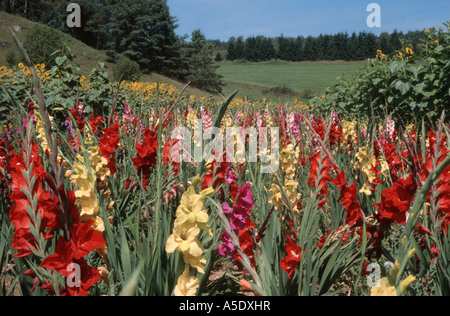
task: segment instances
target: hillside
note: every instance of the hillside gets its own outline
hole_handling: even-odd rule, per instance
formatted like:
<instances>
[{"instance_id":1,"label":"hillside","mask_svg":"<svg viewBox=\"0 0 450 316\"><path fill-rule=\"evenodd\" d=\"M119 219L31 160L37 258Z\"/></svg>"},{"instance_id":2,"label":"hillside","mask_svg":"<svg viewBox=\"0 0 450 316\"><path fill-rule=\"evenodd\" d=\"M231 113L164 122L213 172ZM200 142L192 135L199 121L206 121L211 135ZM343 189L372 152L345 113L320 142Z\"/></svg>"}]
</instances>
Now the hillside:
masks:
<instances>
[{"instance_id":1,"label":"hillside","mask_svg":"<svg viewBox=\"0 0 450 316\"><path fill-rule=\"evenodd\" d=\"M21 42L25 40L27 32L37 24L24 18L8 14L0 10L0 66L6 65L6 57L9 51L13 51L16 56L19 57L19 51L15 45L9 31L9 27L13 28ZM80 67L81 74L88 75L93 67L99 62L103 62L106 64L109 77L113 78L112 73L113 63L106 63L107 57L105 53L90 47L67 34L60 32L61 36L66 44L71 48L72 52L75 56L75 61ZM145 74L141 75L141 81L148 82L158 82L170 84L180 89L184 88L185 84L159 74L154 73L152 74ZM189 87L185 93L203 96L208 96L211 94L195 88Z\"/></svg>"}]
</instances>

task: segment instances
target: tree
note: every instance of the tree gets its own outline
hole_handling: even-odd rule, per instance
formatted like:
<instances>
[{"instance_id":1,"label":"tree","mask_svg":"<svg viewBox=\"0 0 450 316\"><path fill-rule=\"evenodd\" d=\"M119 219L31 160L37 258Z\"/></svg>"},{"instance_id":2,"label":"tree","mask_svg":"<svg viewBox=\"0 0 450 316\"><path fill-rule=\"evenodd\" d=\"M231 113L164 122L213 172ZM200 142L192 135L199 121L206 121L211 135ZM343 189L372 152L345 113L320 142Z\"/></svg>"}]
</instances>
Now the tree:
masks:
<instances>
[{"instance_id":1,"label":"tree","mask_svg":"<svg viewBox=\"0 0 450 316\"><path fill-rule=\"evenodd\" d=\"M243 37L241 36L237 38L236 43L235 49L236 59L240 60L245 58L245 42Z\"/></svg>"},{"instance_id":2,"label":"tree","mask_svg":"<svg viewBox=\"0 0 450 316\"><path fill-rule=\"evenodd\" d=\"M246 39L245 44L245 55L244 55L246 60L254 62L258 61L258 57L257 56L258 52L257 45L257 41L255 37L250 37Z\"/></svg>"},{"instance_id":3,"label":"tree","mask_svg":"<svg viewBox=\"0 0 450 316\"><path fill-rule=\"evenodd\" d=\"M262 45L261 49L262 59L264 60L268 60L275 59L276 57L276 51L272 40L269 38L264 37L263 39L262 37Z\"/></svg>"},{"instance_id":4,"label":"tree","mask_svg":"<svg viewBox=\"0 0 450 316\"><path fill-rule=\"evenodd\" d=\"M190 82L194 86L209 92L216 93L221 93L223 84L221 76L215 72L218 66L214 64L213 55L213 47L206 39L199 29L192 32L191 41L185 44L184 53L184 57L187 61L188 66L188 74L186 80Z\"/></svg>"},{"instance_id":5,"label":"tree","mask_svg":"<svg viewBox=\"0 0 450 316\"><path fill-rule=\"evenodd\" d=\"M181 39L175 35L175 18L170 15L166 0L124 0L117 3L113 8L109 26L108 55L115 60L118 55L124 55L137 62L138 62L143 72L157 72L174 77L183 78L185 75L185 66L181 59Z\"/></svg>"},{"instance_id":6,"label":"tree","mask_svg":"<svg viewBox=\"0 0 450 316\"><path fill-rule=\"evenodd\" d=\"M236 46L235 48L236 43L236 39L233 37L231 37L228 42L227 49L227 60L228 60L232 61L237 59L236 56Z\"/></svg>"},{"instance_id":7,"label":"tree","mask_svg":"<svg viewBox=\"0 0 450 316\"><path fill-rule=\"evenodd\" d=\"M219 52L218 51L215 58L215 62L221 62L223 59L222 54Z\"/></svg>"},{"instance_id":8,"label":"tree","mask_svg":"<svg viewBox=\"0 0 450 316\"><path fill-rule=\"evenodd\" d=\"M317 42L315 38L311 36L308 36L305 41L304 52L305 60L310 61L312 61L317 59L316 50L317 47L316 42Z\"/></svg>"},{"instance_id":9,"label":"tree","mask_svg":"<svg viewBox=\"0 0 450 316\"><path fill-rule=\"evenodd\" d=\"M381 51L385 54L389 54L393 52L392 45L391 47L390 37L389 33L385 32L384 32L380 34L379 41L379 47Z\"/></svg>"},{"instance_id":10,"label":"tree","mask_svg":"<svg viewBox=\"0 0 450 316\"><path fill-rule=\"evenodd\" d=\"M391 35L390 37L390 41L391 51L389 52L393 52L401 49L402 48L402 44L400 39L401 37L399 33L398 33L396 29Z\"/></svg>"}]
</instances>

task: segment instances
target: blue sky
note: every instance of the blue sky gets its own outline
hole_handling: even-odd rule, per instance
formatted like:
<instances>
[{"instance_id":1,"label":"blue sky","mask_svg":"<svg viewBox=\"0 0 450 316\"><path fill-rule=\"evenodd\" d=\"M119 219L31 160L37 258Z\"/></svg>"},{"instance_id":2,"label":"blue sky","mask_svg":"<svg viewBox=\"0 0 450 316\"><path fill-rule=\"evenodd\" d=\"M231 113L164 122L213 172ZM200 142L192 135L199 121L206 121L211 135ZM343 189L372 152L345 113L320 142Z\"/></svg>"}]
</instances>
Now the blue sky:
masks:
<instances>
[{"instance_id":1,"label":"blue sky","mask_svg":"<svg viewBox=\"0 0 450 316\"><path fill-rule=\"evenodd\" d=\"M176 31L180 35L190 35L193 30L199 29L210 39L228 40L231 36L241 36L245 37L263 35L271 37L278 36L282 34L286 36L333 34L340 32L351 32L370 31L376 34L383 32L418 30L434 26L439 27L450 18L450 0L312 0L168 0L171 15L177 17L179 26ZM379 4L381 8L381 28L369 28L365 22L370 13L366 11L368 5L373 2Z\"/></svg>"}]
</instances>

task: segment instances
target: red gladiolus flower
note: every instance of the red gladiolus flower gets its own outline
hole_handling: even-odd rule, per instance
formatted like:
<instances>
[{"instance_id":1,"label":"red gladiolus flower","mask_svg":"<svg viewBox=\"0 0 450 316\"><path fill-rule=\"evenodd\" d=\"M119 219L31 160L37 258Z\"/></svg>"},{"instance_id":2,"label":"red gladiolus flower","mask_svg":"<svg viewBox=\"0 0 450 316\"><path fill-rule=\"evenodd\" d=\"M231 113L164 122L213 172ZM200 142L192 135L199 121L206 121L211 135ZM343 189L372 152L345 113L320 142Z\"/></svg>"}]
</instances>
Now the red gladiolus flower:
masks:
<instances>
[{"instance_id":1,"label":"red gladiolus flower","mask_svg":"<svg viewBox=\"0 0 450 316\"><path fill-rule=\"evenodd\" d=\"M148 129L144 130L144 136L142 144L136 143L137 155L135 158L132 158L135 168L138 172L142 172L143 177L144 187L145 188L148 182L147 176L149 176L156 163L157 152L158 144L156 133L155 131Z\"/></svg>"},{"instance_id":2,"label":"red gladiolus flower","mask_svg":"<svg viewBox=\"0 0 450 316\"><path fill-rule=\"evenodd\" d=\"M112 176L118 171L115 165L115 160L116 152L119 146L119 142L120 140L118 134L119 129L119 125L117 123L112 126L103 130L103 135L101 139L99 139L99 149L101 156L108 160L107 168L110 170Z\"/></svg>"},{"instance_id":3,"label":"red gladiolus flower","mask_svg":"<svg viewBox=\"0 0 450 316\"><path fill-rule=\"evenodd\" d=\"M319 248L323 248L324 245L328 238L331 233L331 231L332 230L328 229L327 236L325 236L321 237L319 242L318 245Z\"/></svg>"},{"instance_id":4,"label":"red gladiolus flower","mask_svg":"<svg viewBox=\"0 0 450 316\"><path fill-rule=\"evenodd\" d=\"M94 134L94 135L98 136L101 131L101 127L104 125L104 121L102 116L94 116L92 115L88 121L88 123L92 130Z\"/></svg>"},{"instance_id":5,"label":"red gladiolus flower","mask_svg":"<svg viewBox=\"0 0 450 316\"><path fill-rule=\"evenodd\" d=\"M347 212L346 223L351 226L362 226L362 217L363 215L361 207L357 197L357 184L355 183L349 187L347 181L345 177L345 173L342 171L332 182L337 185L341 192L339 200L342 206L344 206Z\"/></svg>"},{"instance_id":6,"label":"red gladiolus flower","mask_svg":"<svg viewBox=\"0 0 450 316\"><path fill-rule=\"evenodd\" d=\"M38 148L36 144L32 143L32 150L31 161L34 165L32 174L36 179L34 186L30 189L21 171L28 169L24 162L22 153L15 154L10 161L10 171L12 179L11 188L10 200L14 203L10 210L9 216L11 221L15 228L13 239L13 248L19 251L13 257L25 257L32 254L32 250L36 250L36 239L30 231L30 225L32 221L27 211L27 207L32 207L29 201L23 190L25 189L38 198L35 212L39 214L41 220L39 229L43 234L45 239L49 239L53 237L51 234L52 230L61 227L59 217L61 212L57 198L47 191L43 190L43 183L48 177L42 165L41 159L38 153Z\"/></svg>"},{"instance_id":7,"label":"red gladiolus flower","mask_svg":"<svg viewBox=\"0 0 450 316\"><path fill-rule=\"evenodd\" d=\"M318 184L318 187L323 195L326 196L328 195L328 191L326 183L331 182L331 177L329 173L332 167L332 165L329 160L328 156L322 157L320 152L316 153L318 154L312 155L309 159L311 163L310 172L310 179L308 180L308 184L314 187L316 186L316 182L320 174L321 178Z\"/></svg>"},{"instance_id":8,"label":"red gladiolus flower","mask_svg":"<svg viewBox=\"0 0 450 316\"><path fill-rule=\"evenodd\" d=\"M414 200L417 187L413 180L413 176L411 175L406 179L400 179L393 184L392 188L389 188L384 191L381 196L381 203L375 204L374 205L380 212L380 221L386 221L404 225L406 222L406 214L409 209L411 204Z\"/></svg>"},{"instance_id":9,"label":"red gladiolus flower","mask_svg":"<svg viewBox=\"0 0 450 316\"><path fill-rule=\"evenodd\" d=\"M83 131L84 132L85 123L84 118L84 111L83 107L85 107L80 103L78 103L70 112L76 121L77 123L78 129L82 135Z\"/></svg>"},{"instance_id":10,"label":"red gladiolus flower","mask_svg":"<svg viewBox=\"0 0 450 316\"><path fill-rule=\"evenodd\" d=\"M99 281L100 275L97 270L87 265L84 257L91 252L104 246L106 242L101 233L91 229L92 225L92 221L81 223L79 217L78 210L75 205L75 197L73 191L68 191L69 208L72 212L71 238L68 243L64 237L59 237L54 254L49 256L41 263L41 267L56 271L67 278L76 278L70 281L77 281L73 284L67 284L65 295L78 296L83 296L88 294L90 287Z\"/></svg>"},{"instance_id":11,"label":"red gladiolus flower","mask_svg":"<svg viewBox=\"0 0 450 316\"><path fill-rule=\"evenodd\" d=\"M220 163L215 160L210 164L208 165L209 169L205 175L202 180L201 187L203 190L209 187L213 187L215 189L221 185L226 183L227 175L227 171L229 167L230 164L225 162Z\"/></svg>"},{"instance_id":12,"label":"red gladiolus flower","mask_svg":"<svg viewBox=\"0 0 450 316\"><path fill-rule=\"evenodd\" d=\"M97 270L87 265L86 261L82 258L76 259L77 248L74 249L73 245L67 243L62 236L58 241L54 254L49 256L41 263L41 267L56 271L63 276L73 279L73 284L67 284L67 291L66 295L75 296L84 296L88 294L90 288L100 280L101 276Z\"/></svg>"},{"instance_id":13,"label":"red gladiolus flower","mask_svg":"<svg viewBox=\"0 0 450 316\"><path fill-rule=\"evenodd\" d=\"M302 249L295 243L289 235L287 235L288 243L286 243L285 248L287 253L284 259L280 261L280 265L283 270L289 273L287 278L291 279L294 272L297 268L300 262L302 253Z\"/></svg>"},{"instance_id":14,"label":"red gladiolus flower","mask_svg":"<svg viewBox=\"0 0 450 316\"><path fill-rule=\"evenodd\" d=\"M240 247L250 260L253 267L255 267L256 263L254 257L255 245L253 237L253 229L257 227L250 218L251 209L255 207L253 200L253 194L251 190L251 184L247 183L238 190L237 197L232 208L225 202L223 205L224 214L229 217L231 229L238 235ZM229 235L224 231L222 234L222 243L216 248L219 254L224 257L234 257L234 259L239 268L242 269L243 267L240 260L241 256L234 248Z\"/></svg>"}]
</instances>

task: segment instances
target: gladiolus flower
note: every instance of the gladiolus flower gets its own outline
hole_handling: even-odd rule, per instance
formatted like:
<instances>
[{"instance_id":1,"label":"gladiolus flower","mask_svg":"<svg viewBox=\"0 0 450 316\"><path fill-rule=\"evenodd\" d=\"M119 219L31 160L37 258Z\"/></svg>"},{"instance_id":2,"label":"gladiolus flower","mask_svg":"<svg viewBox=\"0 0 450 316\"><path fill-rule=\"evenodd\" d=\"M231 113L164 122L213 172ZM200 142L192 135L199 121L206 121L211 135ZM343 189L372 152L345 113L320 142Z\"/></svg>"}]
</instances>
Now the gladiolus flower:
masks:
<instances>
[{"instance_id":1,"label":"gladiolus flower","mask_svg":"<svg viewBox=\"0 0 450 316\"><path fill-rule=\"evenodd\" d=\"M201 230L197 226L191 227L179 226L175 226L172 235L168 239L166 243L166 253L172 253L178 250L180 252L184 255L185 262L190 264L193 267L197 269L200 273L204 273L203 264L207 262L202 258L203 250L199 240L197 238Z\"/></svg>"},{"instance_id":2,"label":"gladiolus flower","mask_svg":"<svg viewBox=\"0 0 450 316\"><path fill-rule=\"evenodd\" d=\"M371 296L397 296L396 290L394 286L391 286L387 277L385 277L380 280L380 282L379 286L373 287L371 290Z\"/></svg>"},{"instance_id":3,"label":"gladiolus flower","mask_svg":"<svg viewBox=\"0 0 450 316\"><path fill-rule=\"evenodd\" d=\"M178 279L177 285L176 286L174 290L174 295L177 296L195 296L199 287L200 283L198 278L194 276L190 276L189 273L189 265Z\"/></svg>"},{"instance_id":4,"label":"gladiolus flower","mask_svg":"<svg viewBox=\"0 0 450 316\"><path fill-rule=\"evenodd\" d=\"M291 279L294 272L297 268L301 259L301 253L302 249L295 243L289 235L287 235L288 242L285 247L286 247L286 251L287 253L284 259L280 261L280 265L283 270L290 273L288 275L289 279Z\"/></svg>"}]
</instances>

